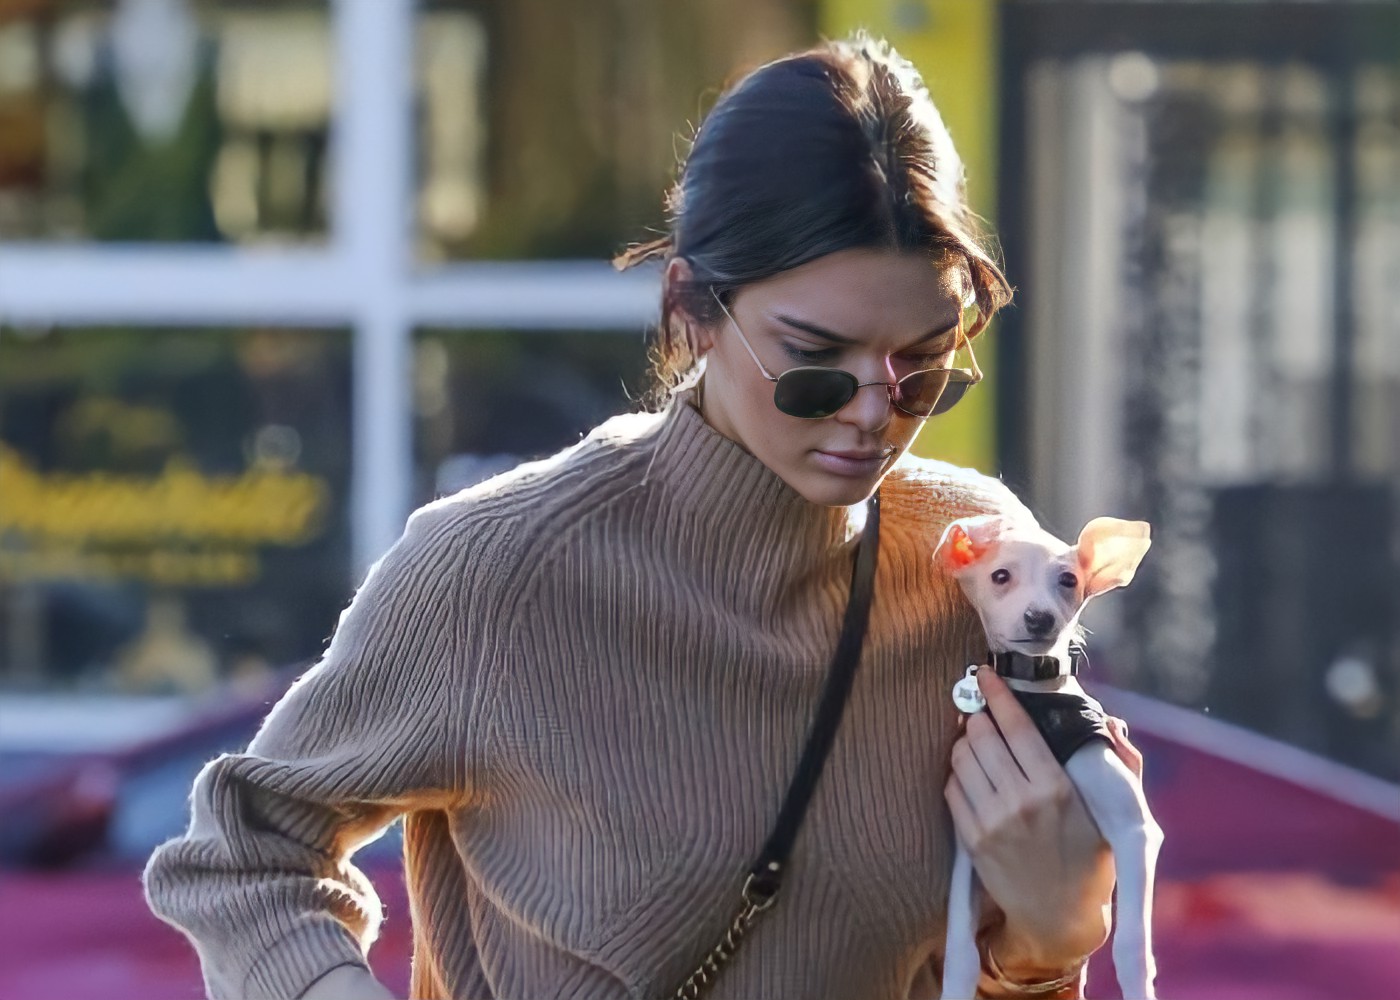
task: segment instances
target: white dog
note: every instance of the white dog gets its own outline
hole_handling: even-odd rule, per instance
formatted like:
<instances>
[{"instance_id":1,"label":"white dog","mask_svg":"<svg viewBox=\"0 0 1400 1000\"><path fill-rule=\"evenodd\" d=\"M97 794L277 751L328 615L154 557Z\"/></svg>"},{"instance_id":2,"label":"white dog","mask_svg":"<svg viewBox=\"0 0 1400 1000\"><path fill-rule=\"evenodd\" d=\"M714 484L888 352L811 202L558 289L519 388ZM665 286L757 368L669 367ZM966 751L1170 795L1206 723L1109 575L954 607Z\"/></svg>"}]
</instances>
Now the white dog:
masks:
<instances>
[{"instance_id":1,"label":"white dog","mask_svg":"<svg viewBox=\"0 0 1400 1000\"><path fill-rule=\"evenodd\" d=\"M1162 833L1149 811L1140 782L1114 752L1102 707L1084 693L1075 677L1077 660L1070 644L1080 638L1079 615L1089 599L1130 582L1151 541L1147 523L1097 517L1084 528L1075 547L1062 542L1029 520L984 516L954 521L945 531L935 556L957 580L982 620L996 672L1005 677L1059 759L1113 853L1117 875L1117 924L1112 953L1124 998L1154 998L1155 965L1151 945L1152 886ZM959 839L952 877L942 994L944 998L973 998L981 970L976 944L977 917L973 905L973 864ZM956 685L953 698L963 712L979 712L986 706L973 678L976 666Z\"/></svg>"}]
</instances>

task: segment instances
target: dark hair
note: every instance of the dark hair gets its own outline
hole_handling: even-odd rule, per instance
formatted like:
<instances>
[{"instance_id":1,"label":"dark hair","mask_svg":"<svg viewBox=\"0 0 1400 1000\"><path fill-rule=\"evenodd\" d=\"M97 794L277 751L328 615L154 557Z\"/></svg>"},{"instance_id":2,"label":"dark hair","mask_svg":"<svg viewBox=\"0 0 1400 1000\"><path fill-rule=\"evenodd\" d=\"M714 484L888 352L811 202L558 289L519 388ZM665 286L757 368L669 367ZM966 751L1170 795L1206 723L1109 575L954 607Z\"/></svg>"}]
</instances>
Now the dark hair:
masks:
<instances>
[{"instance_id":1,"label":"dark hair","mask_svg":"<svg viewBox=\"0 0 1400 1000\"><path fill-rule=\"evenodd\" d=\"M693 279L665 287L651 352L655 399L661 402L693 371L696 361L677 310L708 324L720 316L714 295L726 300L737 289L839 250L854 248L921 250L965 269L981 316L970 337L1011 298L1012 290L983 243L980 228L966 201L963 164L917 70L886 43L861 33L762 65L725 91L701 124L665 202L670 232L659 239L630 247L613 260L619 270L656 258L682 257L690 263Z\"/></svg>"}]
</instances>

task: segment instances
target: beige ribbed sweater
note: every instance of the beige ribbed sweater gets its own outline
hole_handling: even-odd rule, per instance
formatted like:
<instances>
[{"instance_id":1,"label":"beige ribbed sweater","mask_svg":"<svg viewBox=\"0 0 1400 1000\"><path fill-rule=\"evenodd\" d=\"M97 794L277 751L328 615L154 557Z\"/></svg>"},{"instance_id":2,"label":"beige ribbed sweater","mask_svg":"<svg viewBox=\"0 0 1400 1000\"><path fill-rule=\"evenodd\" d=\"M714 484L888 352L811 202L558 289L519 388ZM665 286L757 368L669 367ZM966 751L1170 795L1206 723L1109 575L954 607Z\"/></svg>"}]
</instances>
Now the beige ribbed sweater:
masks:
<instances>
[{"instance_id":1,"label":"beige ribbed sweater","mask_svg":"<svg viewBox=\"0 0 1400 1000\"><path fill-rule=\"evenodd\" d=\"M407 876L415 933L413 996L508 1000L659 997L687 975L731 918L743 875L770 830L805 739L840 628L858 530L847 509L812 506L745 450L713 431L684 395L663 414L614 417L574 448L420 509L397 545L373 568L341 620L325 655L274 708L246 753L218 757L197 778L188 834L157 849L144 875L151 908L194 940L212 997L296 997L331 968L364 961L381 916L375 891L349 859L355 848L404 813ZM936 996L952 832L941 792L956 719L947 691L970 657L985 649L974 615L930 558L944 524L953 517L1020 505L996 479L906 456L882 489L882 541L871 628L845 716L798 840L783 893L718 981L715 998L904 998Z\"/></svg>"}]
</instances>

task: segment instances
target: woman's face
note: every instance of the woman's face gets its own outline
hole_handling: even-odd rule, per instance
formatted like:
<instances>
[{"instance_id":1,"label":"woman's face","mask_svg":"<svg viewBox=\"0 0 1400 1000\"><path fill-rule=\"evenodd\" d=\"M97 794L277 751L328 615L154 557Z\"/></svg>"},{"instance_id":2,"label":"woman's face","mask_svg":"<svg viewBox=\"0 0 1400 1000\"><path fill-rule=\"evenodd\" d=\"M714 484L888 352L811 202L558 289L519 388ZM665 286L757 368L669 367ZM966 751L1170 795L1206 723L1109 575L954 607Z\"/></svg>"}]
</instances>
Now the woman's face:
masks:
<instances>
[{"instance_id":1,"label":"woman's face","mask_svg":"<svg viewBox=\"0 0 1400 1000\"><path fill-rule=\"evenodd\" d=\"M891 383L915 370L951 364L962 311L963 277L956 267L934 265L925 254L854 249L836 252L736 291L728 311L767 370L775 376L797 366L828 366L851 372L859 381ZM774 404L774 384L764 377L727 317L722 314L718 322L695 328L696 346L706 357L701 410L712 427L743 446L810 502L831 506L856 504L869 497L916 436L924 421L893 406L888 389L878 385L862 387L840 411L824 419L803 419L784 414Z\"/></svg>"}]
</instances>

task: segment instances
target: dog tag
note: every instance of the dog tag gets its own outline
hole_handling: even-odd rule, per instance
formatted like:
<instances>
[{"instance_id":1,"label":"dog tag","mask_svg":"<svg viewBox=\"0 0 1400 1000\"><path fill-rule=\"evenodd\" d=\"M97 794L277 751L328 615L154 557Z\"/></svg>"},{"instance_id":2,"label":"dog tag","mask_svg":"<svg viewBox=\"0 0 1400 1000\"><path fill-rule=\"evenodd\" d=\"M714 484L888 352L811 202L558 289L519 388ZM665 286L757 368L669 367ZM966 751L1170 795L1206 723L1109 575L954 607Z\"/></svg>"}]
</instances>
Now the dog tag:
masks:
<instances>
[{"instance_id":1,"label":"dog tag","mask_svg":"<svg viewBox=\"0 0 1400 1000\"><path fill-rule=\"evenodd\" d=\"M956 707L965 714L973 714L983 711L987 705L976 680L977 665L969 665L964 676L955 684L952 691L952 699Z\"/></svg>"}]
</instances>

